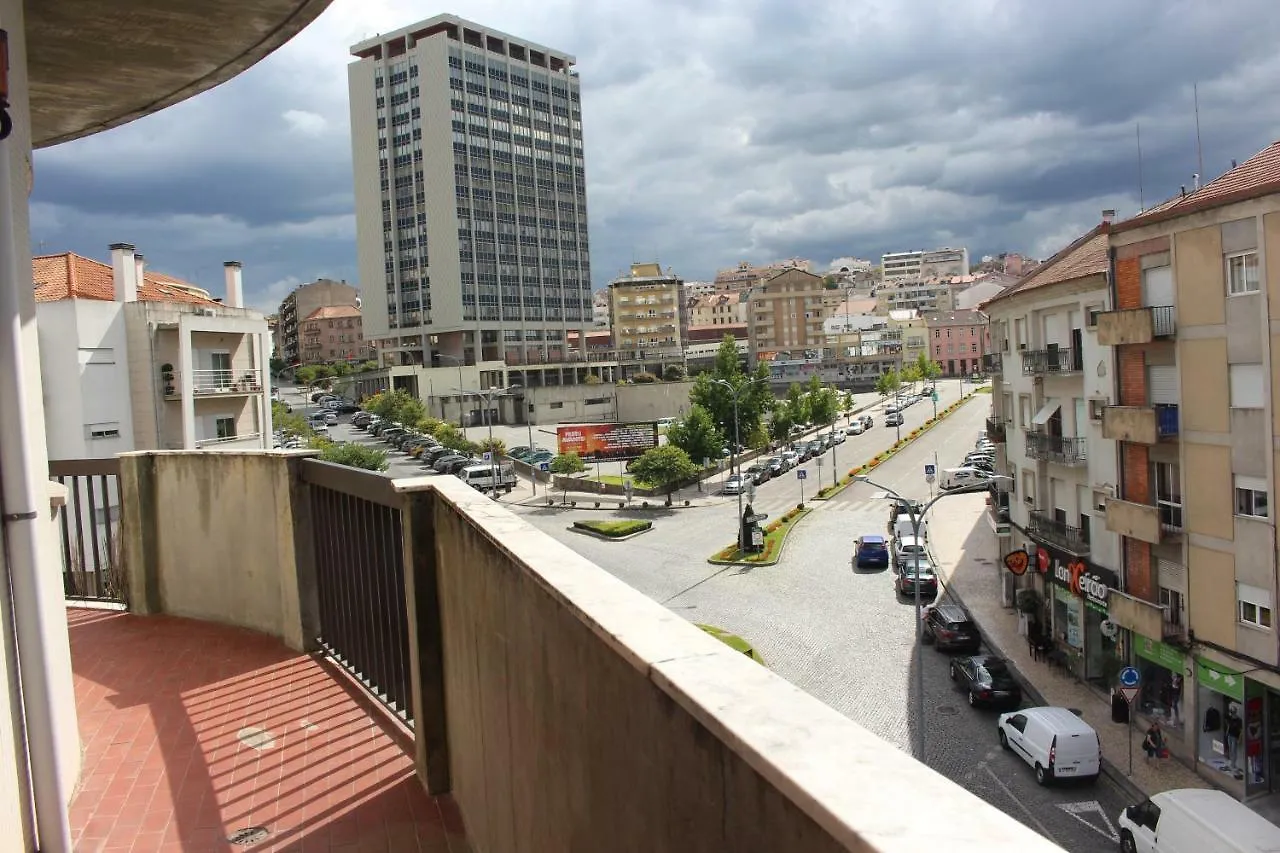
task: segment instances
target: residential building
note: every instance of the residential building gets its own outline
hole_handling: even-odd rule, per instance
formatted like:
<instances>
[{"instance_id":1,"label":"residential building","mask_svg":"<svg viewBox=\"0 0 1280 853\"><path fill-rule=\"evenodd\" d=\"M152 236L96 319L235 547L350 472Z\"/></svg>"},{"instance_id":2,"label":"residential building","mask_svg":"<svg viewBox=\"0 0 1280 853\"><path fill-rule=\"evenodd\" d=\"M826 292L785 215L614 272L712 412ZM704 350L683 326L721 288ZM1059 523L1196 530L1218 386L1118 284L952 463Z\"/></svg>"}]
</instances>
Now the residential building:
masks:
<instances>
[{"instance_id":1,"label":"residential building","mask_svg":"<svg viewBox=\"0 0 1280 853\"><path fill-rule=\"evenodd\" d=\"M956 289L953 296L954 308L958 310L966 310L975 309L983 303L994 298L1016 284L1022 276L1007 275L1002 273L991 273L978 276L974 282L966 286Z\"/></svg>"},{"instance_id":2,"label":"residential building","mask_svg":"<svg viewBox=\"0 0 1280 853\"><path fill-rule=\"evenodd\" d=\"M1078 238L1014 287L983 306L990 319L995 351L986 358L992 375L992 412L986 435L998 445L996 469L1011 478L995 495L1000 560L1013 551L1026 550L1031 570L1022 576L1022 585L1038 592L1044 607L1028 616L1038 636L1052 636L1075 676L1102 683L1114 676L1113 662L1121 646L1112 627L1115 611L1125 606L1119 567L1119 538L1105 525L1102 507L1117 479L1115 444L1104 437L1100 415L1111 388L1110 350L1099 343L1092 320L1107 303L1108 251L1104 225ZM1015 575L1008 571L1002 574L1006 595L1012 596Z\"/></svg>"},{"instance_id":3,"label":"residential building","mask_svg":"<svg viewBox=\"0 0 1280 853\"><path fill-rule=\"evenodd\" d=\"M270 314L265 317L268 329L269 346L269 350L272 359L281 359L281 354L279 348L279 339L278 335L279 323L279 314Z\"/></svg>"},{"instance_id":4,"label":"residential building","mask_svg":"<svg viewBox=\"0 0 1280 853\"><path fill-rule=\"evenodd\" d=\"M949 312L955 309L954 290L949 281L935 281L901 280L896 283L887 283L875 290L876 313L886 314L890 311L908 309L926 312Z\"/></svg>"},{"instance_id":5,"label":"residential building","mask_svg":"<svg viewBox=\"0 0 1280 853\"><path fill-rule=\"evenodd\" d=\"M685 338L689 324L686 298L682 280L668 271L664 274L657 263L632 264L629 274L615 279L609 284L610 322L613 343L623 378L640 371L660 372L667 363L683 364Z\"/></svg>"},{"instance_id":6,"label":"residential building","mask_svg":"<svg viewBox=\"0 0 1280 853\"><path fill-rule=\"evenodd\" d=\"M270 347L267 323L262 314L242 308L242 272L238 261L225 265L226 295L220 302L200 288L147 269L143 258L129 243L112 245L110 265L71 253L35 257L32 262L42 386L47 414L46 439L50 459L102 458L140 449L258 449L272 447L268 367Z\"/></svg>"},{"instance_id":7,"label":"residential building","mask_svg":"<svg viewBox=\"0 0 1280 853\"><path fill-rule=\"evenodd\" d=\"M970 274L969 256L967 248L940 248L934 250L922 252L920 264L920 279L963 277Z\"/></svg>"},{"instance_id":8,"label":"residential building","mask_svg":"<svg viewBox=\"0 0 1280 853\"><path fill-rule=\"evenodd\" d=\"M1125 581L1134 606L1114 617L1130 637L1135 663L1164 683L1175 674L1184 678L1181 708L1185 724L1174 732L1173 747L1215 785L1246 799L1280 790L1280 649L1276 632L1277 564L1274 501L1280 414L1276 407L1280 337L1280 143L1275 143L1207 185L1110 228L1113 271L1109 306L1097 318L1099 339L1114 346L1115 395L1102 414L1104 434L1120 443L1120 476L1115 494L1106 501L1106 527L1122 537ZM1231 739L1233 716L1244 736Z\"/></svg>"},{"instance_id":9,"label":"residential building","mask_svg":"<svg viewBox=\"0 0 1280 853\"><path fill-rule=\"evenodd\" d=\"M610 309L609 292L606 288L594 292L592 299L592 312L593 326L597 329L610 327ZM576 337L576 332L572 337Z\"/></svg>"},{"instance_id":10,"label":"residential building","mask_svg":"<svg viewBox=\"0 0 1280 853\"><path fill-rule=\"evenodd\" d=\"M365 361L375 357L376 351L363 336L361 310L354 306L329 306L315 309L300 324L302 364L328 363L340 361L351 362Z\"/></svg>"},{"instance_id":11,"label":"residential building","mask_svg":"<svg viewBox=\"0 0 1280 853\"><path fill-rule=\"evenodd\" d=\"M743 299L741 293L718 293L707 295L695 296L687 294L689 321L689 326L707 326L742 325L747 322L746 313L747 302Z\"/></svg>"},{"instance_id":12,"label":"residential building","mask_svg":"<svg viewBox=\"0 0 1280 853\"><path fill-rule=\"evenodd\" d=\"M930 358L942 368L943 375L948 377L965 376L982 372L983 356L990 351L990 340L989 327L986 316L976 310L958 311L928 314L924 317L928 333Z\"/></svg>"},{"instance_id":13,"label":"residential building","mask_svg":"<svg viewBox=\"0 0 1280 853\"><path fill-rule=\"evenodd\" d=\"M918 311L911 309L889 310L887 328L896 333L901 343L903 362L910 363L916 361L921 354L927 354L929 350L928 341L928 329L925 319Z\"/></svg>"},{"instance_id":14,"label":"residential building","mask_svg":"<svg viewBox=\"0 0 1280 853\"><path fill-rule=\"evenodd\" d=\"M760 266L755 266L746 261L739 263L737 267L721 271L716 274L714 281L716 291L741 291L761 286L765 280L779 272L791 269L798 269L809 272L812 264L809 260L794 258Z\"/></svg>"},{"instance_id":15,"label":"residential building","mask_svg":"<svg viewBox=\"0 0 1280 853\"><path fill-rule=\"evenodd\" d=\"M389 349L404 361L435 365L442 354L469 363L500 360L517 369L511 377L523 386L574 383L586 377L565 345L569 331L584 332L593 322L580 87L574 56L446 13L360 42L350 49L357 60L348 66L357 221L359 267L365 284L364 319L367 337L394 339Z\"/></svg>"},{"instance_id":16,"label":"residential building","mask_svg":"<svg viewBox=\"0 0 1280 853\"><path fill-rule=\"evenodd\" d=\"M748 341L751 364L755 363L767 354L786 353L796 354L808 360L819 360L825 340L822 323L825 318L824 303L827 293L821 277L797 268L791 268L776 273L748 293Z\"/></svg>"},{"instance_id":17,"label":"residential building","mask_svg":"<svg viewBox=\"0 0 1280 853\"><path fill-rule=\"evenodd\" d=\"M924 254L924 250L913 250L911 251L886 253L881 256L881 280L886 283L901 280L919 280L921 275L921 267Z\"/></svg>"},{"instance_id":18,"label":"residential building","mask_svg":"<svg viewBox=\"0 0 1280 853\"><path fill-rule=\"evenodd\" d=\"M336 281L322 278L310 283L298 286L285 297L279 308L277 333L281 357L287 366L295 366L306 363L301 333L301 324L317 310L330 307L361 307L360 290L344 281Z\"/></svg>"}]
</instances>

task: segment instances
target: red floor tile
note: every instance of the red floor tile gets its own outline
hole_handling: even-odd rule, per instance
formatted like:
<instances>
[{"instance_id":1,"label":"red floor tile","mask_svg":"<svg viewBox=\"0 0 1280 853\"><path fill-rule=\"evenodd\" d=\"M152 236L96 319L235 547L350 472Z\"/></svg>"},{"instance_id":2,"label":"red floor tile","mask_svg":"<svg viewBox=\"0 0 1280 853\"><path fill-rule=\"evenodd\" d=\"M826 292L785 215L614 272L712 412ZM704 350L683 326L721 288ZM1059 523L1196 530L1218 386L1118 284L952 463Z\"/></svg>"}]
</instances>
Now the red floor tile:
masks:
<instances>
[{"instance_id":1,"label":"red floor tile","mask_svg":"<svg viewBox=\"0 0 1280 853\"><path fill-rule=\"evenodd\" d=\"M414 776L412 761L381 719L324 665L258 633L173 617L139 617L111 611L68 609L68 619L84 764L70 813L77 851L233 851L227 836L244 827L265 826L271 836L248 849L276 853L313 851L467 851L457 810L450 798L429 798ZM242 729L265 729L275 743L259 751L240 741Z\"/></svg>"}]
</instances>

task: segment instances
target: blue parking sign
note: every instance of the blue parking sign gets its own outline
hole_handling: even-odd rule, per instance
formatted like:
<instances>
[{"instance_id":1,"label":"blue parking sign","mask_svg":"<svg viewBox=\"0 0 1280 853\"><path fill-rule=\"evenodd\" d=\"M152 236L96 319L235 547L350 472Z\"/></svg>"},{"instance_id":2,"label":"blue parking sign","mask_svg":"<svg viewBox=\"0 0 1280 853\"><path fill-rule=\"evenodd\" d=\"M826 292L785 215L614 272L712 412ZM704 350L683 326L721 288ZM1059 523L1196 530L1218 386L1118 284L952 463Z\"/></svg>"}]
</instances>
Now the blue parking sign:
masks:
<instances>
[{"instance_id":1,"label":"blue parking sign","mask_svg":"<svg viewBox=\"0 0 1280 853\"><path fill-rule=\"evenodd\" d=\"M804 469L797 469L797 479L803 480L807 478L807 471Z\"/></svg>"},{"instance_id":2,"label":"blue parking sign","mask_svg":"<svg viewBox=\"0 0 1280 853\"><path fill-rule=\"evenodd\" d=\"M936 466L933 464L925 464L924 468L924 472L926 476L934 476L936 473Z\"/></svg>"}]
</instances>

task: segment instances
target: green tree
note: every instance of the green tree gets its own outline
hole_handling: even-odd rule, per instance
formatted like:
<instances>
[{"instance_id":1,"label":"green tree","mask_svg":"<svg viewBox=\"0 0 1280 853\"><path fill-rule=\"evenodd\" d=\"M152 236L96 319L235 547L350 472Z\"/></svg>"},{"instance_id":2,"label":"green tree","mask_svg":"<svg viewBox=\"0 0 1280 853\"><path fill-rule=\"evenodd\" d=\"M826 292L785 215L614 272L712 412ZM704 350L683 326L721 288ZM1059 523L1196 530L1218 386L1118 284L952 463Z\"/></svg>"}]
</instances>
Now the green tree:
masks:
<instances>
[{"instance_id":1,"label":"green tree","mask_svg":"<svg viewBox=\"0 0 1280 853\"><path fill-rule=\"evenodd\" d=\"M648 450L631 464L631 470L636 480L665 492L669 505L670 495L680 483L697 475L699 470L685 451L672 445L665 445Z\"/></svg>"},{"instance_id":2,"label":"green tree","mask_svg":"<svg viewBox=\"0 0 1280 853\"><path fill-rule=\"evenodd\" d=\"M810 401L804 387L797 383L792 383L788 390L785 406L786 415L793 424L811 423Z\"/></svg>"},{"instance_id":3,"label":"green tree","mask_svg":"<svg viewBox=\"0 0 1280 853\"><path fill-rule=\"evenodd\" d=\"M835 421L838 411L838 396L833 388L822 383L819 377L815 374L810 379L807 390L806 397L811 420L816 424L829 424Z\"/></svg>"},{"instance_id":4,"label":"green tree","mask_svg":"<svg viewBox=\"0 0 1280 853\"><path fill-rule=\"evenodd\" d=\"M496 456L506 456L506 446L504 441L499 438L492 438L486 437L477 442L478 449L483 452L491 452Z\"/></svg>"},{"instance_id":5,"label":"green tree","mask_svg":"<svg viewBox=\"0 0 1280 853\"><path fill-rule=\"evenodd\" d=\"M789 438L792 429L795 423L790 414L790 406L778 402L773 408L772 415L769 422L769 436L776 441L783 441Z\"/></svg>"},{"instance_id":6,"label":"green tree","mask_svg":"<svg viewBox=\"0 0 1280 853\"><path fill-rule=\"evenodd\" d=\"M642 371L632 375L631 380L634 384L651 384L658 381L658 377L652 373L647 371Z\"/></svg>"},{"instance_id":7,"label":"green tree","mask_svg":"<svg viewBox=\"0 0 1280 853\"><path fill-rule=\"evenodd\" d=\"M337 375L335 368L331 365L325 364L315 365L315 373L317 381L321 381L331 379Z\"/></svg>"},{"instance_id":8,"label":"green tree","mask_svg":"<svg viewBox=\"0 0 1280 853\"><path fill-rule=\"evenodd\" d=\"M269 360L269 371L272 376L278 376L284 371L288 364L283 359L272 356Z\"/></svg>"},{"instance_id":9,"label":"green tree","mask_svg":"<svg viewBox=\"0 0 1280 853\"><path fill-rule=\"evenodd\" d=\"M318 373L316 367L312 365L303 365L295 370L295 381L301 385L309 387L314 385L318 377Z\"/></svg>"},{"instance_id":10,"label":"green tree","mask_svg":"<svg viewBox=\"0 0 1280 853\"><path fill-rule=\"evenodd\" d=\"M744 440L755 432L766 412L770 412L775 401L769 385L769 369L767 364L760 362L754 375L750 377L742 371L736 341L732 335L726 335L717 353L713 370L698 375L690 392L690 403L701 406L708 411L726 439L732 440L735 434L733 402L735 391L738 395L738 433Z\"/></svg>"},{"instance_id":11,"label":"green tree","mask_svg":"<svg viewBox=\"0 0 1280 853\"><path fill-rule=\"evenodd\" d=\"M909 386L911 391L915 391L915 385L923 378L917 364L913 362L904 366L901 372L901 381Z\"/></svg>"},{"instance_id":12,"label":"green tree","mask_svg":"<svg viewBox=\"0 0 1280 853\"><path fill-rule=\"evenodd\" d=\"M853 394L849 393L844 396L843 403L843 411L847 414L852 414L855 408L855 398Z\"/></svg>"},{"instance_id":13,"label":"green tree","mask_svg":"<svg viewBox=\"0 0 1280 853\"><path fill-rule=\"evenodd\" d=\"M926 352L920 352L915 364L915 366L922 380L933 381L943 373L941 364L931 359Z\"/></svg>"},{"instance_id":14,"label":"green tree","mask_svg":"<svg viewBox=\"0 0 1280 853\"><path fill-rule=\"evenodd\" d=\"M668 382L677 382L685 380L688 375L684 366L679 364L670 364L664 368L662 376L663 381Z\"/></svg>"},{"instance_id":15,"label":"green tree","mask_svg":"<svg viewBox=\"0 0 1280 853\"><path fill-rule=\"evenodd\" d=\"M902 383L901 376L897 370L892 369L878 376L876 384L876 391L883 396L890 396L896 394Z\"/></svg>"},{"instance_id":16,"label":"green tree","mask_svg":"<svg viewBox=\"0 0 1280 853\"><path fill-rule=\"evenodd\" d=\"M371 397L365 403L366 410L386 420L410 426L417 426L425 422L428 414L422 401L402 389L382 392Z\"/></svg>"},{"instance_id":17,"label":"green tree","mask_svg":"<svg viewBox=\"0 0 1280 853\"><path fill-rule=\"evenodd\" d=\"M366 360L358 365L356 368L356 372L364 372L373 371L379 369L378 361L374 360Z\"/></svg>"},{"instance_id":18,"label":"green tree","mask_svg":"<svg viewBox=\"0 0 1280 853\"><path fill-rule=\"evenodd\" d=\"M552 473L568 476L583 472L586 467L585 463L577 453L571 452L557 455L551 460L549 468Z\"/></svg>"},{"instance_id":19,"label":"green tree","mask_svg":"<svg viewBox=\"0 0 1280 853\"><path fill-rule=\"evenodd\" d=\"M310 437L314 432L305 418L298 414L289 411L284 404L278 401L272 401L271 406L273 427L286 435L304 438Z\"/></svg>"},{"instance_id":20,"label":"green tree","mask_svg":"<svg viewBox=\"0 0 1280 853\"><path fill-rule=\"evenodd\" d=\"M343 362L338 362L330 366L335 377L343 377L353 373L353 368L349 363L342 361Z\"/></svg>"},{"instance_id":21,"label":"green tree","mask_svg":"<svg viewBox=\"0 0 1280 853\"><path fill-rule=\"evenodd\" d=\"M357 443L337 443L326 441L319 443L320 460L350 467L380 472L386 470L388 466L387 455L385 451Z\"/></svg>"},{"instance_id":22,"label":"green tree","mask_svg":"<svg viewBox=\"0 0 1280 853\"><path fill-rule=\"evenodd\" d=\"M669 444L681 448L692 459L698 461L719 459L725 445L725 440L708 411L701 406L693 405L685 417L677 420L667 429L667 439Z\"/></svg>"},{"instance_id":23,"label":"green tree","mask_svg":"<svg viewBox=\"0 0 1280 853\"><path fill-rule=\"evenodd\" d=\"M584 380L584 384L589 385L598 385L602 384L602 380L600 376L596 374L588 374Z\"/></svg>"}]
</instances>

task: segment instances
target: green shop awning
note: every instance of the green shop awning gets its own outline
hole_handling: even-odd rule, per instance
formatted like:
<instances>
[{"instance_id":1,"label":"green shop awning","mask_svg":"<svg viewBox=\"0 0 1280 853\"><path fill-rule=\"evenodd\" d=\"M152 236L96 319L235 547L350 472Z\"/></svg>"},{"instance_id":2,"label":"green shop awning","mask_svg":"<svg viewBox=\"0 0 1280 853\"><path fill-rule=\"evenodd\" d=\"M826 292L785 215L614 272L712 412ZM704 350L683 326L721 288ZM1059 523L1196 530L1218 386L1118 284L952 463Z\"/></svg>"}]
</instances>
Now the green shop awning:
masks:
<instances>
[{"instance_id":1,"label":"green shop awning","mask_svg":"<svg viewBox=\"0 0 1280 853\"><path fill-rule=\"evenodd\" d=\"M1134 651L1138 656L1154 663L1181 676L1186 674L1186 657L1181 651L1167 644L1139 635L1134 635Z\"/></svg>"},{"instance_id":2,"label":"green shop awning","mask_svg":"<svg viewBox=\"0 0 1280 853\"><path fill-rule=\"evenodd\" d=\"M1197 657L1196 664L1197 680L1199 684L1238 701L1244 701L1244 676L1222 665Z\"/></svg>"}]
</instances>

